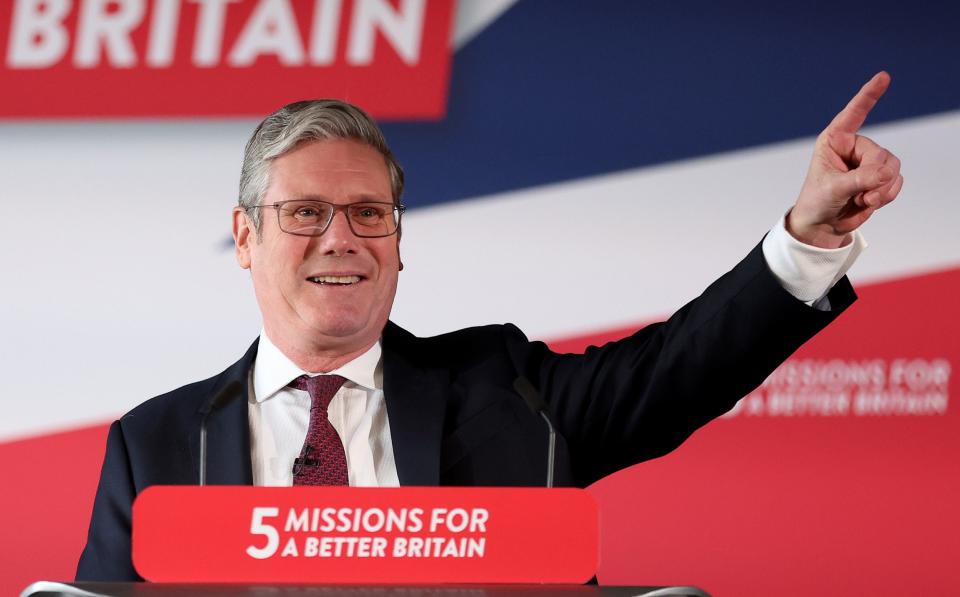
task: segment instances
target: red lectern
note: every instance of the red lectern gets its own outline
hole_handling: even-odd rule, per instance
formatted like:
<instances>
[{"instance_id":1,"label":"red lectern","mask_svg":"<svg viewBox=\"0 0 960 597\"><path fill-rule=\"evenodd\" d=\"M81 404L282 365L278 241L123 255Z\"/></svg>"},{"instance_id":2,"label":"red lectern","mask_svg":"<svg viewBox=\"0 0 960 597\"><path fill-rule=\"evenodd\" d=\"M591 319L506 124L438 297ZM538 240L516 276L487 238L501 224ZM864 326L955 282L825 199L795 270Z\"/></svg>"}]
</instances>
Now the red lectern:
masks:
<instances>
[{"instance_id":1,"label":"red lectern","mask_svg":"<svg viewBox=\"0 0 960 597\"><path fill-rule=\"evenodd\" d=\"M144 595L307 595L342 596L429 595L433 596L582 595L709 596L694 587L603 587L582 585L595 576L598 562L599 532L598 508L591 495L580 489L442 487L368 488L335 487L153 486L140 493L133 505L132 559L137 570L149 583L34 583L23 592L22 597L58 595L109 596Z\"/></svg>"}]
</instances>

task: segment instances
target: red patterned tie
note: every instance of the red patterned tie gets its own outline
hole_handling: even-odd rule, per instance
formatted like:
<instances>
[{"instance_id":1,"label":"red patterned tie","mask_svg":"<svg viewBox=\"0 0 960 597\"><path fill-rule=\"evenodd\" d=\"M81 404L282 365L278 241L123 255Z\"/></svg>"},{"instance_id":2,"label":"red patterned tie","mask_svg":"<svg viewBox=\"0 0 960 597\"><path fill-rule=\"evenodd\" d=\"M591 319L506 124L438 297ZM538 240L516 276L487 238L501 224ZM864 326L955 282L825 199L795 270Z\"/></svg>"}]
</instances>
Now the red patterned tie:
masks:
<instances>
[{"instance_id":1,"label":"red patterned tie","mask_svg":"<svg viewBox=\"0 0 960 597\"><path fill-rule=\"evenodd\" d=\"M324 375L312 377L304 375L292 381L288 386L309 392L311 399L310 420L303 449L293 468L293 485L348 485L348 473L344 447L338 434L328 419L328 407L333 397L347 379L336 375Z\"/></svg>"}]
</instances>

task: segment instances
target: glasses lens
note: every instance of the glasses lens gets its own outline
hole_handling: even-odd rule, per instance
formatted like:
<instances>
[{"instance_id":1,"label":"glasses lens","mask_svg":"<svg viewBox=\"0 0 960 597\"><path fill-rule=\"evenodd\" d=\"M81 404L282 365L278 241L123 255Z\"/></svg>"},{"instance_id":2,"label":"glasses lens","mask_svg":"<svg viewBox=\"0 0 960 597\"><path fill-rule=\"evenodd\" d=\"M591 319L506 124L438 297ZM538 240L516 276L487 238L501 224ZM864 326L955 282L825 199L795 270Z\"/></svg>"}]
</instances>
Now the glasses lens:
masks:
<instances>
[{"instance_id":1,"label":"glasses lens","mask_svg":"<svg viewBox=\"0 0 960 597\"><path fill-rule=\"evenodd\" d=\"M395 206L386 203L369 202L352 204L346 207L353 232L359 236L370 237L388 236L396 231L398 219Z\"/></svg>"},{"instance_id":2,"label":"glasses lens","mask_svg":"<svg viewBox=\"0 0 960 597\"><path fill-rule=\"evenodd\" d=\"M327 225L331 217L333 207L326 203L315 201L290 201L284 203L279 209L280 226L283 231L296 234L319 234Z\"/></svg>"}]
</instances>

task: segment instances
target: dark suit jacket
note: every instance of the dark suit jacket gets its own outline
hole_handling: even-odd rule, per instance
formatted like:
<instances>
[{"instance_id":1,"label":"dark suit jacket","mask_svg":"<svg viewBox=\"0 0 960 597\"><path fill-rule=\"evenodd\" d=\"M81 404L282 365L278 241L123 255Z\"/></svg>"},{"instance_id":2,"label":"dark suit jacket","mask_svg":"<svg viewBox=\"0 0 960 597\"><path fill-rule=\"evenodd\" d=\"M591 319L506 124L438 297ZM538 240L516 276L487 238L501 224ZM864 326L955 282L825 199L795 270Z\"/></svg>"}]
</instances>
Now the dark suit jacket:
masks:
<instances>
[{"instance_id":1,"label":"dark suit jacket","mask_svg":"<svg viewBox=\"0 0 960 597\"><path fill-rule=\"evenodd\" d=\"M664 323L647 326L626 339L575 355L554 354L542 342L531 342L512 324L467 329L431 338L418 338L389 322L382 337L385 394L399 480L402 485L440 485L537 486L545 482L547 430L511 387L518 375L526 376L544 397L557 430L556 484L585 486L617 470L671 451L702 425L730 409L797 348L839 314L856 298L845 277L830 293L831 312L811 309L784 291L768 269L758 245L748 257ZM245 389L257 348L256 341L240 360L220 374L149 400L112 424L86 546L79 563L77 580L139 580L130 560L131 504L136 494L152 484L197 484L200 410L221 389L236 381ZM252 484L246 390L211 415L208 425L208 484Z\"/></svg>"}]
</instances>

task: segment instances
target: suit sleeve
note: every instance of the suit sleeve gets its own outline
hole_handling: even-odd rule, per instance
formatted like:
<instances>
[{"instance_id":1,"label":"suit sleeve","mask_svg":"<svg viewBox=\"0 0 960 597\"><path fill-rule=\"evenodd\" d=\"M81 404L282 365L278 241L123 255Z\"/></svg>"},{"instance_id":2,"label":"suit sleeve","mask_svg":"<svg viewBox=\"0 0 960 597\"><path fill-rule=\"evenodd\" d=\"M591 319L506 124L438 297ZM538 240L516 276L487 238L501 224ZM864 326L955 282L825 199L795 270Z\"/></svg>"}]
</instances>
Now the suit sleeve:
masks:
<instances>
[{"instance_id":1,"label":"suit sleeve","mask_svg":"<svg viewBox=\"0 0 960 597\"><path fill-rule=\"evenodd\" d=\"M136 494L126 445L120 421L115 421L109 429L105 457L93 508L86 546L81 554L76 575L76 581L138 581L143 580L134 569L131 558L131 506Z\"/></svg>"},{"instance_id":2,"label":"suit sleeve","mask_svg":"<svg viewBox=\"0 0 960 597\"><path fill-rule=\"evenodd\" d=\"M818 311L787 293L769 270L758 245L744 260L663 323L646 326L623 340L588 349L583 355L556 355L541 343L518 338L509 339L517 367L539 386L558 428L568 441L576 484L585 485L625 467L668 453L690 436L696 429L731 409L738 400L757 387L785 359L844 310L856 297L845 277L830 291L831 311Z\"/></svg>"}]
</instances>

